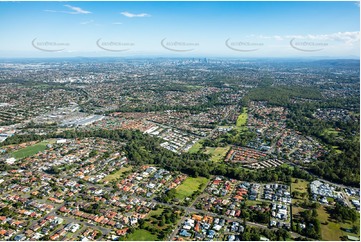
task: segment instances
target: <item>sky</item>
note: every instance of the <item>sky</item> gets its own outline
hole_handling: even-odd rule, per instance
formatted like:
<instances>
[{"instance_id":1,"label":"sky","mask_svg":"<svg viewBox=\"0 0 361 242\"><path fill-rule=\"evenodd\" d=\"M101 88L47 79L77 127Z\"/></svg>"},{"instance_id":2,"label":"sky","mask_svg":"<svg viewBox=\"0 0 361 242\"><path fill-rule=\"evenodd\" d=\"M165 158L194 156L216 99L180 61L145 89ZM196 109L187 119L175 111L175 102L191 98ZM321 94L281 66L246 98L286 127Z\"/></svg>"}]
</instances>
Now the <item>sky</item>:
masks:
<instances>
[{"instance_id":1,"label":"sky","mask_svg":"<svg viewBox=\"0 0 361 242\"><path fill-rule=\"evenodd\" d=\"M75 57L82 56L91 57L114 56L124 57L137 56L212 57L305 57L360 58L360 6L358 2L66 2L0 2L0 57Z\"/></svg>"}]
</instances>

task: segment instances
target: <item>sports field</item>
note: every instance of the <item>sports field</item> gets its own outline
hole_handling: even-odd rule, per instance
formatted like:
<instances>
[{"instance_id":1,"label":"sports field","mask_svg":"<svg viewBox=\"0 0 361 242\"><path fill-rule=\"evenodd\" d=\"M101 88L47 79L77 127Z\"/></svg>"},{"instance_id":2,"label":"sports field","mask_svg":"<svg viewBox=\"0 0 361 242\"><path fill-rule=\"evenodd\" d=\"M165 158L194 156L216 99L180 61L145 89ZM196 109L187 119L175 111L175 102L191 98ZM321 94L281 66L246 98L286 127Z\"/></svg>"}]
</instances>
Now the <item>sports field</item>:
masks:
<instances>
[{"instance_id":1,"label":"sports field","mask_svg":"<svg viewBox=\"0 0 361 242\"><path fill-rule=\"evenodd\" d=\"M20 159L34 155L41 151L43 151L47 148L47 144L51 143L50 142L46 140L41 142L40 142L31 146L21 149L12 153L11 156L17 159Z\"/></svg>"}]
</instances>

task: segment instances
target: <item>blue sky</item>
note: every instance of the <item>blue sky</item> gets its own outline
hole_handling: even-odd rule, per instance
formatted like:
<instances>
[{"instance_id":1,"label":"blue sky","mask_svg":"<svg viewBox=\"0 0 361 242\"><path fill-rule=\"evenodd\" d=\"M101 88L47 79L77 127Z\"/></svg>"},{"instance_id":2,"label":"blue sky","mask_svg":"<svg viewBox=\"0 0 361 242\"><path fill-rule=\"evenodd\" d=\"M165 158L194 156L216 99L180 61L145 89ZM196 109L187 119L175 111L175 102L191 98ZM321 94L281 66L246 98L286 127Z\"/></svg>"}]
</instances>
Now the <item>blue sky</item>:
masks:
<instances>
[{"instance_id":1,"label":"blue sky","mask_svg":"<svg viewBox=\"0 0 361 242\"><path fill-rule=\"evenodd\" d=\"M54 57L77 56L202 56L247 57L306 57L313 56L336 57L359 57L360 6L355 2L0 2L0 57Z\"/></svg>"}]
</instances>

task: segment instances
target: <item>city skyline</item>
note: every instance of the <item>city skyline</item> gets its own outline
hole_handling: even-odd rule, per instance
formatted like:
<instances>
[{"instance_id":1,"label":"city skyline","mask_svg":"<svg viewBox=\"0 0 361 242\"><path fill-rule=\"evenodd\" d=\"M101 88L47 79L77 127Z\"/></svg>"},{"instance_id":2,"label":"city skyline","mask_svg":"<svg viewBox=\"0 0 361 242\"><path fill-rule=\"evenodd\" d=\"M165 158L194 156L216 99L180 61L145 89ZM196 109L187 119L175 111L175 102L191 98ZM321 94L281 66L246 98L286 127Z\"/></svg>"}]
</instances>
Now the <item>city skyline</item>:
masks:
<instances>
[{"instance_id":1,"label":"city skyline","mask_svg":"<svg viewBox=\"0 0 361 242\"><path fill-rule=\"evenodd\" d=\"M0 57L92 57L152 57L156 56L173 57L232 57L236 58L257 57L288 57L353 58L359 58L360 47L359 38L359 4L355 2L195 2L108 2L104 3L94 2L0 2L0 28L2 32Z\"/></svg>"}]
</instances>

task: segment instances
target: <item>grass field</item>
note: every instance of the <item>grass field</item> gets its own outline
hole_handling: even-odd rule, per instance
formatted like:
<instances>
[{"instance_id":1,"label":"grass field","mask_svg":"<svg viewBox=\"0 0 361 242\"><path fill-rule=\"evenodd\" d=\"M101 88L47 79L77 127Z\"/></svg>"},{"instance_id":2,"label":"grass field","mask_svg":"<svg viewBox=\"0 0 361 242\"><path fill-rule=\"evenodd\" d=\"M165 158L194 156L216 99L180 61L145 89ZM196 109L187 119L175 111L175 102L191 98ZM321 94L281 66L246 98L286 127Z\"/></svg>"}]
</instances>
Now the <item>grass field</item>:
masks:
<instances>
[{"instance_id":1,"label":"grass field","mask_svg":"<svg viewBox=\"0 0 361 242\"><path fill-rule=\"evenodd\" d=\"M157 236L155 235L154 235L148 231L143 229L138 229L133 232L133 233L128 235L127 238L127 240L132 241L153 241L157 240Z\"/></svg>"},{"instance_id":2,"label":"grass field","mask_svg":"<svg viewBox=\"0 0 361 242\"><path fill-rule=\"evenodd\" d=\"M354 142L360 143L360 134L356 135L355 135L353 139Z\"/></svg>"},{"instance_id":3,"label":"grass field","mask_svg":"<svg viewBox=\"0 0 361 242\"><path fill-rule=\"evenodd\" d=\"M324 129L322 133L322 136L329 135L338 136L340 132L332 128L327 128L329 129ZM336 152L337 153L342 153L342 151L338 149L340 148L337 146L332 146L332 147Z\"/></svg>"},{"instance_id":4,"label":"grass field","mask_svg":"<svg viewBox=\"0 0 361 242\"><path fill-rule=\"evenodd\" d=\"M296 178L292 178L292 181L291 192L296 191L300 192L301 193L308 192L307 189L309 182L308 182L305 180L301 179L297 179L298 181L299 182L295 183Z\"/></svg>"},{"instance_id":5,"label":"grass field","mask_svg":"<svg viewBox=\"0 0 361 242\"><path fill-rule=\"evenodd\" d=\"M286 168L287 168L291 170L294 170L294 166L290 165L286 163L284 163L279 167Z\"/></svg>"},{"instance_id":6,"label":"grass field","mask_svg":"<svg viewBox=\"0 0 361 242\"><path fill-rule=\"evenodd\" d=\"M339 133L339 131L334 130L336 129L329 128L328 129L324 129L322 133L324 135L333 135L331 134L338 135Z\"/></svg>"},{"instance_id":7,"label":"grass field","mask_svg":"<svg viewBox=\"0 0 361 242\"><path fill-rule=\"evenodd\" d=\"M263 203L261 201L249 200L248 200L245 202L246 206L251 206L260 205Z\"/></svg>"},{"instance_id":8,"label":"grass field","mask_svg":"<svg viewBox=\"0 0 361 242\"><path fill-rule=\"evenodd\" d=\"M337 153L339 154L343 152L339 149L339 146L332 146L332 147L336 152Z\"/></svg>"},{"instance_id":9,"label":"grass field","mask_svg":"<svg viewBox=\"0 0 361 242\"><path fill-rule=\"evenodd\" d=\"M109 174L109 175L103 178L103 181L111 181L116 179L120 177L124 172L129 171L132 169L132 166L127 166L129 167L123 167L117 171L113 174Z\"/></svg>"},{"instance_id":10,"label":"grass field","mask_svg":"<svg viewBox=\"0 0 361 242\"><path fill-rule=\"evenodd\" d=\"M230 148L230 146L225 146L227 147L215 147L217 148L211 147L207 147L205 153L211 155L211 161L218 162L223 161L223 159L226 155Z\"/></svg>"},{"instance_id":11,"label":"grass field","mask_svg":"<svg viewBox=\"0 0 361 242\"><path fill-rule=\"evenodd\" d=\"M190 90L197 90L203 88L202 86L196 85L186 85L184 86Z\"/></svg>"},{"instance_id":12,"label":"grass field","mask_svg":"<svg viewBox=\"0 0 361 242\"><path fill-rule=\"evenodd\" d=\"M360 233L356 234L346 232L341 229L341 228L346 229L350 229L354 225L355 225L359 226L360 220L359 214L358 216L358 220L354 223L349 222L345 223L341 223L336 221L332 221L329 219L329 215L327 211L326 212L325 207L321 206L321 207L317 209L318 217L321 223L322 239L325 240L330 240L332 241L341 240L341 237L344 236L350 235L358 237L360 236ZM324 224L327 220L328 224Z\"/></svg>"},{"instance_id":13,"label":"grass field","mask_svg":"<svg viewBox=\"0 0 361 242\"><path fill-rule=\"evenodd\" d=\"M195 143L188 151L190 153L197 153L202 147L202 143L199 141Z\"/></svg>"},{"instance_id":14,"label":"grass field","mask_svg":"<svg viewBox=\"0 0 361 242\"><path fill-rule=\"evenodd\" d=\"M160 217L165 209L163 208L158 208L157 210L153 210L147 215L146 220L150 219L148 220L150 221L146 221L145 224L145 228L156 228L159 232L171 225L165 224L162 226L159 225L159 215Z\"/></svg>"},{"instance_id":15,"label":"grass field","mask_svg":"<svg viewBox=\"0 0 361 242\"><path fill-rule=\"evenodd\" d=\"M164 210L163 208L159 208L155 210L151 210L147 217L151 217L158 216L162 214Z\"/></svg>"},{"instance_id":16,"label":"grass field","mask_svg":"<svg viewBox=\"0 0 361 242\"><path fill-rule=\"evenodd\" d=\"M144 232L144 231L137 236L132 236L131 240L156 240L151 238L151 237L155 238L162 237L161 232L167 230L171 227L178 222L179 218L173 223L168 221L169 222L168 224L166 220L163 225L160 224L161 218L162 217L171 216L172 213L178 213L181 211L175 211L168 207L168 208L159 207L155 210L151 210L144 220L143 230L144 230L148 232ZM153 234L149 232L149 231L153 231Z\"/></svg>"},{"instance_id":17,"label":"grass field","mask_svg":"<svg viewBox=\"0 0 361 242\"><path fill-rule=\"evenodd\" d=\"M293 204L298 203L296 202L302 203L306 201L307 201L309 196L307 187L308 187L309 182L308 182L305 180L301 179L297 179L298 181L299 182L295 183L296 178L292 178L291 189L291 193L297 191L300 195L296 196L298 197L293 197L292 202ZM303 197L302 197L301 193L306 193L307 195ZM293 210L294 212L294 209Z\"/></svg>"},{"instance_id":18,"label":"grass field","mask_svg":"<svg viewBox=\"0 0 361 242\"><path fill-rule=\"evenodd\" d=\"M236 124L237 127L240 127L246 125L247 120L248 116L247 112L247 108L243 108L242 111L242 113L238 116Z\"/></svg>"},{"instance_id":19,"label":"grass field","mask_svg":"<svg viewBox=\"0 0 361 242\"><path fill-rule=\"evenodd\" d=\"M177 199L182 200L192 195L193 193L193 192L197 191L200 185L202 185L202 189L204 188L208 181L208 179L203 177L199 177L195 178L191 177L188 177L181 185L176 188L176 198L179 198Z\"/></svg>"},{"instance_id":20,"label":"grass field","mask_svg":"<svg viewBox=\"0 0 361 242\"><path fill-rule=\"evenodd\" d=\"M305 210L306 209L300 208L302 207L292 206L292 216L294 216Z\"/></svg>"},{"instance_id":21,"label":"grass field","mask_svg":"<svg viewBox=\"0 0 361 242\"><path fill-rule=\"evenodd\" d=\"M21 149L12 153L11 156L17 159L20 159L34 155L41 151L44 151L46 148L47 144L51 143L50 142L46 140L41 142L40 142L31 146Z\"/></svg>"}]
</instances>

